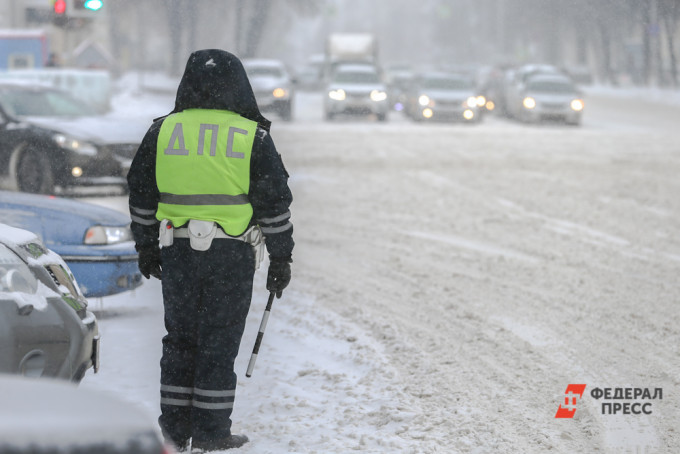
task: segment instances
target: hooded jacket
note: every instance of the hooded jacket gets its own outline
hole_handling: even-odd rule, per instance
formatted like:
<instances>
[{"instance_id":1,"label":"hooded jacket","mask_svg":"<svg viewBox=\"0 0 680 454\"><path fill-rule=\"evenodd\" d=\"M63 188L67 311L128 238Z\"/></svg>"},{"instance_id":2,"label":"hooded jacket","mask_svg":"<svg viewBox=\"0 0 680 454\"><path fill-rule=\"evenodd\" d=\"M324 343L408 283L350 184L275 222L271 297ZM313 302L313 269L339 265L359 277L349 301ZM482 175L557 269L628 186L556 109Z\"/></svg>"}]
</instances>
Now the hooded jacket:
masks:
<instances>
[{"instance_id":1,"label":"hooded jacket","mask_svg":"<svg viewBox=\"0 0 680 454\"><path fill-rule=\"evenodd\" d=\"M170 114L190 109L205 109L224 110L236 113L258 124L250 164L250 183L249 200L253 208L252 224L259 224L265 236L266 246L271 257L290 258L293 250L292 227L289 208L293 198L287 183L288 175L279 154L269 133L270 123L259 111L249 80L240 60L231 53L216 49L194 51L189 58L177 91L174 109ZM167 115L156 119L147 132L134 158L128 175L129 203L131 218L131 226L137 249L157 245L159 222L154 218L160 197L156 181L156 146L160 128Z\"/></svg>"}]
</instances>

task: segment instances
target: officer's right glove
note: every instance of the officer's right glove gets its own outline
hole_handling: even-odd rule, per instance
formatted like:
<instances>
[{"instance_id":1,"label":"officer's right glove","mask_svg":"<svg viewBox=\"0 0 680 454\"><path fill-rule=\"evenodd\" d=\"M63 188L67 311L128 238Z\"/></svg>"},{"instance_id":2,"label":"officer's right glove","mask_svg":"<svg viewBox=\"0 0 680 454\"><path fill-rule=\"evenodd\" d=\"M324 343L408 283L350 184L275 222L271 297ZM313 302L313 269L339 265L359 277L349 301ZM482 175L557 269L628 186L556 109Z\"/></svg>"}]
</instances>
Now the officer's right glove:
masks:
<instances>
[{"instance_id":1,"label":"officer's right glove","mask_svg":"<svg viewBox=\"0 0 680 454\"><path fill-rule=\"evenodd\" d=\"M144 277L148 279L152 276L160 280L162 275L161 266L161 252L158 244L146 246L138 248L138 266L141 273Z\"/></svg>"},{"instance_id":2,"label":"officer's right glove","mask_svg":"<svg viewBox=\"0 0 680 454\"><path fill-rule=\"evenodd\" d=\"M283 290L289 285L291 278L291 272L290 263L293 260L289 257L280 258L274 257L270 257L270 262L268 270L267 284L266 287L268 291L275 293L277 298L281 298Z\"/></svg>"}]
</instances>

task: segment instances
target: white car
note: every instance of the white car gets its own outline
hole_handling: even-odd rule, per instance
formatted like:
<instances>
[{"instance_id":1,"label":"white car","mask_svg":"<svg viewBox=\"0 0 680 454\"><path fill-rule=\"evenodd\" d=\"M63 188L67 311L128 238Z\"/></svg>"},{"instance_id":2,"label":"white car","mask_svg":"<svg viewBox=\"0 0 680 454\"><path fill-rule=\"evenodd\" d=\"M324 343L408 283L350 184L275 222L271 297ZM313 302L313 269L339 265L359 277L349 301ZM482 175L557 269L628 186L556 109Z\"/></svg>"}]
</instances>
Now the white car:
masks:
<instances>
[{"instance_id":1,"label":"white car","mask_svg":"<svg viewBox=\"0 0 680 454\"><path fill-rule=\"evenodd\" d=\"M480 118L477 93L472 79L463 75L440 72L433 72L420 75L414 81L409 92L406 110L407 115L416 121L430 120L434 121L443 120L463 121L468 123L477 122Z\"/></svg>"},{"instance_id":2,"label":"white car","mask_svg":"<svg viewBox=\"0 0 680 454\"><path fill-rule=\"evenodd\" d=\"M91 368L96 372L99 366L99 333L97 320L94 314L88 310L88 304L67 264L54 252L46 248L36 235L28 231L0 224L0 373L16 374L34 377L51 377L80 382L87 370Z\"/></svg>"},{"instance_id":3,"label":"white car","mask_svg":"<svg viewBox=\"0 0 680 454\"><path fill-rule=\"evenodd\" d=\"M294 87L294 81L288 72L283 62L273 59L244 59L242 62L248 76L250 83L255 95L258 106L261 112L274 112L280 116L284 121L290 121L293 117Z\"/></svg>"},{"instance_id":4,"label":"white car","mask_svg":"<svg viewBox=\"0 0 680 454\"><path fill-rule=\"evenodd\" d=\"M69 454L82 453L113 454L171 454L175 451L164 443L153 418L133 404L102 392L98 392L63 381L44 378L30 378L0 374L0 453L24 454L51 453Z\"/></svg>"},{"instance_id":5,"label":"white car","mask_svg":"<svg viewBox=\"0 0 680 454\"><path fill-rule=\"evenodd\" d=\"M559 120L572 125L579 125L585 105L580 91L567 76L542 74L531 77L527 80L524 88L521 93L521 106L515 106L518 110L517 119L526 122L536 122L547 119Z\"/></svg>"},{"instance_id":6,"label":"white car","mask_svg":"<svg viewBox=\"0 0 680 454\"><path fill-rule=\"evenodd\" d=\"M379 121L386 121L389 109L388 95L386 86L381 80L379 73L375 67L369 64L343 64L336 68L326 90L326 95L324 99L324 112L326 120L332 120L336 115L343 114L375 115Z\"/></svg>"}]
</instances>

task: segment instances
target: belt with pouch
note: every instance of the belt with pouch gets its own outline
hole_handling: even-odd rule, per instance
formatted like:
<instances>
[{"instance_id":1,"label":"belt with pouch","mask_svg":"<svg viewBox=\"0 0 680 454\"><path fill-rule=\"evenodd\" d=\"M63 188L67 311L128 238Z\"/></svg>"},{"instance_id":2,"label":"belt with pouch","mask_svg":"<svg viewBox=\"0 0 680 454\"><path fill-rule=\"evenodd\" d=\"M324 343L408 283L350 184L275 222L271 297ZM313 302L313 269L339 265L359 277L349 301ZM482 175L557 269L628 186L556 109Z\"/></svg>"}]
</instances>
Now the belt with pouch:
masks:
<instances>
[{"instance_id":1,"label":"belt with pouch","mask_svg":"<svg viewBox=\"0 0 680 454\"><path fill-rule=\"evenodd\" d=\"M161 222L159 234L160 245L164 247L172 246L174 238L189 238L192 249L199 251L205 251L209 249L214 239L228 239L240 241L248 243L254 248L255 256L255 267L258 268L263 258L264 252L264 238L259 226L252 226L241 235L236 237L227 234L214 222L210 221L190 220L187 227L174 228L168 220L164 218Z\"/></svg>"}]
</instances>

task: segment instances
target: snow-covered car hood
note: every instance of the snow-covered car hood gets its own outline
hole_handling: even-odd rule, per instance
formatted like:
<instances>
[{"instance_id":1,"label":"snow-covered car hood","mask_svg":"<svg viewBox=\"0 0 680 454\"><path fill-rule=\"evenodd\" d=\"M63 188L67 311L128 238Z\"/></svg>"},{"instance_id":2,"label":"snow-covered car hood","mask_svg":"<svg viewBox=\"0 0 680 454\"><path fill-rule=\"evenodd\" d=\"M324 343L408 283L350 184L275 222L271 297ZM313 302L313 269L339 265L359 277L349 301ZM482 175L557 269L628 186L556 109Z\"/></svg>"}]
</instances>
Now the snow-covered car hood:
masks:
<instances>
[{"instance_id":1,"label":"snow-covered car hood","mask_svg":"<svg viewBox=\"0 0 680 454\"><path fill-rule=\"evenodd\" d=\"M0 223L0 243L6 246L22 258L27 265L40 268L52 265L56 265L70 271L67 264L58 254L47 248L35 234L29 231ZM5 292L0 290L0 297L5 300L13 300L19 308L29 305L38 310L43 310L47 305L47 298L60 297L59 293L52 288L47 287L41 280L36 277L37 289L34 293L19 291ZM37 247L40 252L33 256L26 251L34 251ZM64 293L68 293L68 289L63 288Z\"/></svg>"},{"instance_id":2,"label":"snow-covered car hood","mask_svg":"<svg viewBox=\"0 0 680 454\"><path fill-rule=\"evenodd\" d=\"M20 120L51 130L61 132L82 140L103 145L131 143L140 144L150 124L139 121L110 117L75 117L71 118L51 117L32 117L21 117Z\"/></svg>"}]
</instances>

